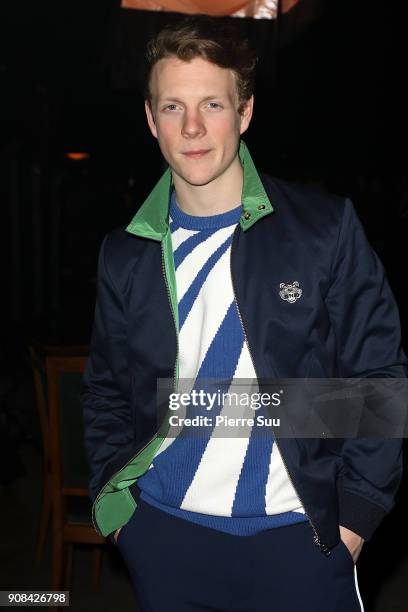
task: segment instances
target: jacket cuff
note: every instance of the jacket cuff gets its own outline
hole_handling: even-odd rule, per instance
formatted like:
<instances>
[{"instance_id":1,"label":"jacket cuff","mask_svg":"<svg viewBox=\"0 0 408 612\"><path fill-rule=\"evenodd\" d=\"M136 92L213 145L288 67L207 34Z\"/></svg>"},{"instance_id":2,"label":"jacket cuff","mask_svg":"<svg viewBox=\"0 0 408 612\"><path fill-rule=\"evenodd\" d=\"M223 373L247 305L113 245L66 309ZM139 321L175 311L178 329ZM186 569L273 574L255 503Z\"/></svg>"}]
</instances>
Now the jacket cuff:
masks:
<instances>
[{"instance_id":1,"label":"jacket cuff","mask_svg":"<svg viewBox=\"0 0 408 612\"><path fill-rule=\"evenodd\" d=\"M366 541L370 539L384 517L387 513L383 508L361 496L340 488L338 491L339 513L339 524L351 530L359 535Z\"/></svg>"}]
</instances>

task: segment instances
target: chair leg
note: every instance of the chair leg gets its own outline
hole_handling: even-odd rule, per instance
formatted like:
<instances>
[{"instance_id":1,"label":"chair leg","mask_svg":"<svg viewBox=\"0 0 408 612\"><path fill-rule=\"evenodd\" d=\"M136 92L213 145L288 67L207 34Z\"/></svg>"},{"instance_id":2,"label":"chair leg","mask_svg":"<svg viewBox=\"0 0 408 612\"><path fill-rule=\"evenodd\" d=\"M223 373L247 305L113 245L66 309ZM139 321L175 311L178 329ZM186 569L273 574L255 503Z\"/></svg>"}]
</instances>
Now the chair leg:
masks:
<instances>
[{"instance_id":1,"label":"chair leg","mask_svg":"<svg viewBox=\"0 0 408 612\"><path fill-rule=\"evenodd\" d=\"M70 590L72 578L73 544L69 543L67 545L65 559L65 571L64 586L64 590Z\"/></svg>"},{"instance_id":2,"label":"chair leg","mask_svg":"<svg viewBox=\"0 0 408 612\"><path fill-rule=\"evenodd\" d=\"M94 549L93 555L94 559L93 576L93 588L95 591L99 589L102 560L103 551L101 546L97 545Z\"/></svg>"},{"instance_id":3,"label":"chair leg","mask_svg":"<svg viewBox=\"0 0 408 612\"><path fill-rule=\"evenodd\" d=\"M42 505L40 513L40 518L37 536L35 559L35 563L37 564L41 561L43 554L47 529L51 514L51 484L49 475L48 473L44 475L43 492Z\"/></svg>"},{"instance_id":4,"label":"chair leg","mask_svg":"<svg viewBox=\"0 0 408 612\"><path fill-rule=\"evenodd\" d=\"M53 533L52 558L52 582L51 580L53 590L60 590L62 581L63 565L63 542L62 537L55 529Z\"/></svg>"},{"instance_id":5,"label":"chair leg","mask_svg":"<svg viewBox=\"0 0 408 612\"><path fill-rule=\"evenodd\" d=\"M70 590L69 585L67 588L66 584L70 585L72 568L72 558L73 552L71 543L64 544L62 536L56 535L54 530L53 535L52 576L52 590ZM58 606L51 606L48 612L62 612L63 608L57 605Z\"/></svg>"}]
</instances>

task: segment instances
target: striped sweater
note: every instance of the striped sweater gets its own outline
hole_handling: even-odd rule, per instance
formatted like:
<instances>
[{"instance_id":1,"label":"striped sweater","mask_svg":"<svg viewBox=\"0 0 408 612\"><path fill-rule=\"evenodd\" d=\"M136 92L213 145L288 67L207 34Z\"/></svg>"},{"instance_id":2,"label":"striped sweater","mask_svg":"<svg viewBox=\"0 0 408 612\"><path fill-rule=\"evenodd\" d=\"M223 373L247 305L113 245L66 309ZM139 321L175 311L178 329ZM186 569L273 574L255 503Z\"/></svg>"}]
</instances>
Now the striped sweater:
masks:
<instances>
[{"instance_id":1,"label":"striped sweater","mask_svg":"<svg viewBox=\"0 0 408 612\"><path fill-rule=\"evenodd\" d=\"M256 424L235 434L215 435L215 428L206 427L197 435L176 436L171 428L166 438L157 452L147 473L137 480L143 500L175 516L215 529L237 535L252 535L266 529L307 520L304 509L289 479L278 448L271 435L256 435ZM240 379L253 379L256 383L256 376L242 327L234 295L230 271L230 261L232 237L242 211L241 205L225 213L203 217L187 214L178 207L173 190L169 214L175 266L179 316L179 378L192 380L194 389L201 389L200 380L218 379L223 381L223 391L228 390L228 381L236 383ZM214 419L217 414L231 414L243 409L237 406L215 406L210 413L190 407L187 416L207 413Z\"/></svg>"}]
</instances>

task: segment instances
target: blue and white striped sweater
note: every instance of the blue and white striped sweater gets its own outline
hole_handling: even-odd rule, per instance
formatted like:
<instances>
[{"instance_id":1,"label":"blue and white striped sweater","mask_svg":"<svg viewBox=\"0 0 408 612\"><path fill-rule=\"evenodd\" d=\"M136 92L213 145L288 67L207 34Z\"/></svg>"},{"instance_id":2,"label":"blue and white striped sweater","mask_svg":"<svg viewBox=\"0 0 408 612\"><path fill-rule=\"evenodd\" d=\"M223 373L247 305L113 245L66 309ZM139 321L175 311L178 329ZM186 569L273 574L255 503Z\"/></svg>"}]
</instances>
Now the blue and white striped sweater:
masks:
<instances>
[{"instance_id":1,"label":"blue and white striped sweater","mask_svg":"<svg viewBox=\"0 0 408 612\"><path fill-rule=\"evenodd\" d=\"M159 449L147 473L138 480L142 498L159 508L181 518L236 535L251 535L266 529L307 520L304 510L288 477L277 446L271 436L254 435L256 424L245 433L241 428L239 437L224 437L213 435L208 427L200 436L175 436L170 432ZM175 264L179 315L179 379L193 379L195 389L200 389L200 379L221 379L226 382L240 379L257 380L243 332L233 292L230 270L230 254L233 233L242 212L241 205L225 213L203 217L186 214L178 207L173 191L170 207L170 223ZM210 414L213 418L222 411L230 416L241 407L213 407ZM205 412L200 405L198 414ZM195 412L189 411L188 416L193 416Z\"/></svg>"}]
</instances>

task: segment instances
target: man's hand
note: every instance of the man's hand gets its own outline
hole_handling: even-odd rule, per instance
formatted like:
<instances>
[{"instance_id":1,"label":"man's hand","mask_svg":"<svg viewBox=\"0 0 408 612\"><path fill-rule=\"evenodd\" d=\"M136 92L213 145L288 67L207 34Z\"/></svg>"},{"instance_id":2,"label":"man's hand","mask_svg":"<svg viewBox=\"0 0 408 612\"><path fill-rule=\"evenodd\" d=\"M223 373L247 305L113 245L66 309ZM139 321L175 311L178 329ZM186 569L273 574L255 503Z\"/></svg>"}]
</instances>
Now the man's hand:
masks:
<instances>
[{"instance_id":1,"label":"man's hand","mask_svg":"<svg viewBox=\"0 0 408 612\"><path fill-rule=\"evenodd\" d=\"M348 549L353 559L354 563L356 563L359 556L364 543L364 539L360 536L354 532L347 528L339 525L341 539Z\"/></svg>"},{"instance_id":2,"label":"man's hand","mask_svg":"<svg viewBox=\"0 0 408 612\"><path fill-rule=\"evenodd\" d=\"M117 529L114 534L114 538L116 544L117 540L117 539L120 531L122 527L118 529Z\"/></svg>"}]
</instances>

